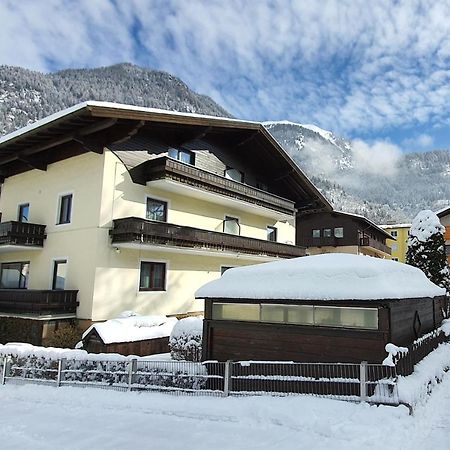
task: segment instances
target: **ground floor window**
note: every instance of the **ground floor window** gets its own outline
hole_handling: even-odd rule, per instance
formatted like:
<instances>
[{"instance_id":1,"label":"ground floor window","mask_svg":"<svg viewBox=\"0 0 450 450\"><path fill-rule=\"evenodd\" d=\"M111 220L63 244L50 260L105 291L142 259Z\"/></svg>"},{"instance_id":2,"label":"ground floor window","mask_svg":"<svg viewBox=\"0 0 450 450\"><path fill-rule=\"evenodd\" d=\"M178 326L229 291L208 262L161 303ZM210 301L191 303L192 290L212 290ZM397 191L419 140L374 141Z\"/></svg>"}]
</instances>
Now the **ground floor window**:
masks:
<instances>
[{"instance_id":1,"label":"ground floor window","mask_svg":"<svg viewBox=\"0 0 450 450\"><path fill-rule=\"evenodd\" d=\"M139 291L165 291L166 268L166 264L164 263L142 261L140 268L140 278Z\"/></svg>"},{"instance_id":2,"label":"ground floor window","mask_svg":"<svg viewBox=\"0 0 450 450\"><path fill-rule=\"evenodd\" d=\"M65 288L67 273L67 260L58 260L54 262L53 273L52 290L64 290Z\"/></svg>"},{"instance_id":3,"label":"ground floor window","mask_svg":"<svg viewBox=\"0 0 450 450\"><path fill-rule=\"evenodd\" d=\"M353 328L372 329L378 329L378 310L374 308L343 307L306 305L260 304L226 303L213 303L212 316L212 320L226 320L289 324Z\"/></svg>"},{"instance_id":4,"label":"ground floor window","mask_svg":"<svg viewBox=\"0 0 450 450\"><path fill-rule=\"evenodd\" d=\"M5 263L1 264L0 287L3 289L26 289L28 286L29 262L16 262L12 263Z\"/></svg>"}]
</instances>

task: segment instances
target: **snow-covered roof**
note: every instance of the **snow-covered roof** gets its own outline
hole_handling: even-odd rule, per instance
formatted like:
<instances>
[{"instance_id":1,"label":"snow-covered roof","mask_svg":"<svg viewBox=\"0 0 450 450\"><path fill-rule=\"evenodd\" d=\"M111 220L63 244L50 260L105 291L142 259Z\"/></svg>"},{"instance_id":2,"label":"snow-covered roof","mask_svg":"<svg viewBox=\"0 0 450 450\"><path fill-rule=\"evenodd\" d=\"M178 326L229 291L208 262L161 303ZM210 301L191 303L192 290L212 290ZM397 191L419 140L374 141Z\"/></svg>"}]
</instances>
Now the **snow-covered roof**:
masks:
<instances>
[{"instance_id":1,"label":"snow-covered roof","mask_svg":"<svg viewBox=\"0 0 450 450\"><path fill-rule=\"evenodd\" d=\"M92 330L96 330L104 343L106 344L122 342L132 342L170 336L173 328L177 322L176 317L168 318L162 315L144 316L138 316L134 315L132 316L119 318L100 323L95 323L83 333L83 340Z\"/></svg>"},{"instance_id":2,"label":"snow-covered roof","mask_svg":"<svg viewBox=\"0 0 450 450\"><path fill-rule=\"evenodd\" d=\"M86 101L60 111L46 117L19 129L4 136L0 137L0 144L6 142L24 134L69 115L89 107L99 107L116 109L128 111L137 111L145 113L163 114L167 114L179 116L203 118L214 120L226 121L238 125L260 125L260 123L251 121L213 116L194 113L189 113L165 110L161 109L122 104L112 102L92 101Z\"/></svg>"},{"instance_id":3,"label":"snow-covered roof","mask_svg":"<svg viewBox=\"0 0 450 450\"><path fill-rule=\"evenodd\" d=\"M379 225L380 228L387 229L405 228L409 228L411 227L411 223L398 223L396 224L387 224Z\"/></svg>"},{"instance_id":4,"label":"snow-covered roof","mask_svg":"<svg viewBox=\"0 0 450 450\"><path fill-rule=\"evenodd\" d=\"M445 295L445 290L432 283L420 269L398 262L359 255L334 253L304 257L230 269L225 272L222 277L203 286L196 293L196 298L265 299L296 300L365 300L431 297Z\"/></svg>"},{"instance_id":5,"label":"snow-covered roof","mask_svg":"<svg viewBox=\"0 0 450 450\"><path fill-rule=\"evenodd\" d=\"M449 214L450 214L450 205L445 207L440 209L441 210L436 211L436 215L441 218Z\"/></svg>"}]
</instances>

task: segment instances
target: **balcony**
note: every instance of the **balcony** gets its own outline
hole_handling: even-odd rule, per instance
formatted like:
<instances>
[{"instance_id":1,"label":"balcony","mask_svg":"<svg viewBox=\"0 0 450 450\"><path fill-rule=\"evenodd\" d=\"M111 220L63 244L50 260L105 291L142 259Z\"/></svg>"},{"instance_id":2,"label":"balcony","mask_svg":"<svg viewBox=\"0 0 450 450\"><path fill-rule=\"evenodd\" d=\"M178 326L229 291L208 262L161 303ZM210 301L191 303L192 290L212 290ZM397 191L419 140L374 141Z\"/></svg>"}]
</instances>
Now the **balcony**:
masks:
<instances>
[{"instance_id":1,"label":"balcony","mask_svg":"<svg viewBox=\"0 0 450 450\"><path fill-rule=\"evenodd\" d=\"M305 248L291 245L234 235L160 222L131 217L114 220L113 228L110 232L113 245L134 247L144 245L176 247L182 249L200 250L209 252L213 251L286 258L305 256Z\"/></svg>"},{"instance_id":2,"label":"balcony","mask_svg":"<svg viewBox=\"0 0 450 450\"><path fill-rule=\"evenodd\" d=\"M391 248L381 242L367 236L365 237L360 238L360 243L358 244L362 247L370 247L379 251L386 254L391 255Z\"/></svg>"},{"instance_id":3,"label":"balcony","mask_svg":"<svg viewBox=\"0 0 450 450\"><path fill-rule=\"evenodd\" d=\"M286 215L293 216L295 212L295 205L293 201L280 197L276 195L253 187L195 167L167 157L160 157L145 162L131 170L131 176L135 182L142 184L159 180L168 180L181 183L190 187L229 198L275 211Z\"/></svg>"},{"instance_id":4,"label":"balcony","mask_svg":"<svg viewBox=\"0 0 450 450\"><path fill-rule=\"evenodd\" d=\"M0 252L39 249L43 247L46 236L45 231L45 225L14 221L0 223Z\"/></svg>"},{"instance_id":5,"label":"balcony","mask_svg":"<svg viewBox=\"0 0 450 450\"><path fill-rule=\"evenodd\" d=\"M75 315L78 304L77 297L78 290L42 290L20 289L0 289L0 313L18 314L38 316L47 315Z\"/></svg>"}]
</instances>

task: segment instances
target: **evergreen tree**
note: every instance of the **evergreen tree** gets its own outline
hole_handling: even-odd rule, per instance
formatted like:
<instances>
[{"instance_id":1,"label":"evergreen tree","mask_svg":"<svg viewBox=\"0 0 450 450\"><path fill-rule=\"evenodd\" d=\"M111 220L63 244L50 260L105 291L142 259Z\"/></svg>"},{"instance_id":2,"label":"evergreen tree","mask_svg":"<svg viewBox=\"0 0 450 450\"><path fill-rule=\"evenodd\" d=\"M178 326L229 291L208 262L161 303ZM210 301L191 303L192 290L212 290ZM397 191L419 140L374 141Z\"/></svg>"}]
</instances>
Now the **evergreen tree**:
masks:
<instances>
[{"instance_id":1,"label":"evergreen tree","mask_svg":"<svg viewBox=\"0 0 450 450\"><path fill-rule=\"evenodd\" d=\"M421 269L430 280L437 285L446 289L449 296L450 292L450 274L445 253L445 244L444 235L445 229L441 224L436 214L429 210L423 210L417 214L412 223L408 240L408 245L406 257L406 263Z\"/></svg>"}]
</instances>

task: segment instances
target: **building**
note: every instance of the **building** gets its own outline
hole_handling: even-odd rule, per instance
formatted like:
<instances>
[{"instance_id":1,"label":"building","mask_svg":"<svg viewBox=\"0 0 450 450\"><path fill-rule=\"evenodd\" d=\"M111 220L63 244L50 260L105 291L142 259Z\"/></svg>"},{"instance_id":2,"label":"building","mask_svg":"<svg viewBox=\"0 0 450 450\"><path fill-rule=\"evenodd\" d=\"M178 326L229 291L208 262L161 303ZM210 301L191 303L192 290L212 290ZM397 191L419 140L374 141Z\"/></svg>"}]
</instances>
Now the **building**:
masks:
<instances>
[{"instance_id":1,"label":"building","mask_svg":"<svg viewBox=\"0 0 450 450\"><path fill-rule=\"evenodd\" d=\"M308 254L313 255L324 253L339 253L362 254L382 258L391 258L391 250L386 244L386 240L392 237L391 235L371 221L363 216L336 211L326 211L315 213L306 213L298 215L296 225L296 243L300 246L307 247Z\"/></svg>"},{"instance_id":2,"label":"building","mask_svg":"<svg viewBox=\"0 0 450 450\"><path fill-rule=\"evenodd\" d=\"M405 264L406 260L407 243L411 224L388 224L386 225L380 225L380 227L390 234L393 239L387 239L386 242L387 246L391 249L392 260L399 261Z\"/></svg>"},{"instance_id":3,"label":"building","mask_svg":"<svg viewBox=\"0 0 450 450\"><path fill-rule=\"evenodd\" d=\"M274 262L262 265L232 269L220 279L211 282L199 289L196 295L206 300L203 339L203 359L208 360L262 361L335 362L357 363L364 361L380 364L386 357L385 345L391 343L401 346L411 345L414 340L435 329L441 324L443 307L445 303L445 291L428 280L422 271L414 267L385 260L348 254L324 254L303 258Z\"/></svg>"},{"instance_id":4,"label":"building","mask_svg":"<svg viewBox=\"0 0 450 450\"><path fill-rule=\"evenodd\" d=\"M0 295L0 341L17 340L40 344L45 334L66 321L75 319L85 328L93 322L114 318L124 310L132 310L142 315L161 314L167 315L194 314L203 311L203 302L194 299L194 292L201 285L220 276L227 268L277 259L297 257L305 254L305 249L295 246L295 212L331 210L331 206L260 123L179 113L100 102L87 102L68 109L0 138L0 174L2 178L0 241L1 284Z\"/></svg>"},{"instance_id":5,"label":"building","mask_svg":"<svg viewBox=\"0 0 450 450\"><path fill-rule=\"evenodd\" d=\"M439 218L441 223L445 228L445 246L448 264L450 265L450 206L447 207L440 210L436 213Z\"/></svg>"}]
</instances>

